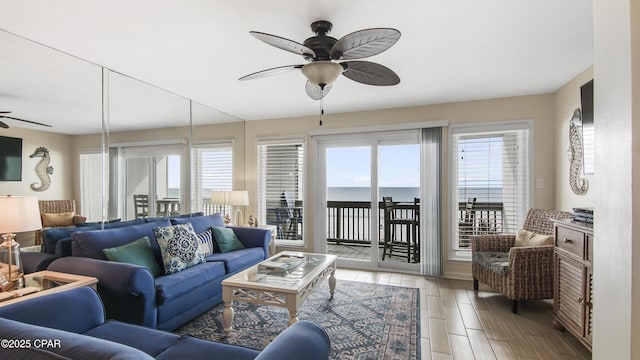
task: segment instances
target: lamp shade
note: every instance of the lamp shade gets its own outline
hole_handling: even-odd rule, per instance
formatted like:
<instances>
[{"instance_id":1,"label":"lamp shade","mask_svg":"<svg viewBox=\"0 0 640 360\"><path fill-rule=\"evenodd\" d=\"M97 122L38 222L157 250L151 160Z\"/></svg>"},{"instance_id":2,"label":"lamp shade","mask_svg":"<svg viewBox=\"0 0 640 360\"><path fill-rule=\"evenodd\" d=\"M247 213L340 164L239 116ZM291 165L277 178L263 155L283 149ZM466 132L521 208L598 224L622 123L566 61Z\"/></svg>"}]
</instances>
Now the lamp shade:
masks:
<instances>
[{"instance_id":1,"label":"lamp shade","mask_svg":"<svg viewBox=\"0 0 640 360\"><path fill-rule=\"evenodd\" d=\"M303 66L301 70L302 72L308 80L310 82L315 85L319 85L321 84L328 85L333 83L343 71L343 67L339 64L334 62L328 61L315 61L307 64Z\"/></svg>"},{"instance_id":2,"label":"lamp shade","mask_svg":"<svg viewBox=\"0 0 640 360\"><path fill-rule=\"evenodd\" d=\"M229 204L228 200L230 191L222 190L215 190L213 191L212 192L211 199L211 203L215 205L225 205L225 206Z\"/></svg>"},{"instance_id":3,"label":"lamp shade","mask_svg":"<svg viewBox=\"0 0 640 360\"><path fill-rule=\"evenodd\" d=\"M42 224L41 219L38 201L36 197L24 196L12 196L0 196L0 233L17 233L37 230L42 228Z\"/></svg>"},{"instance_id":4,"label":"lamp shade","mask_svg":"<svg viewBox=\"0 0 640 360\"><path fill-rule=\"evenodd\" d=\"M229 205L238 206L248 206L249 202L248 191L247 191L241 190L243 191L232 191L229 193L228 202Z\"/></svg>"}]
</instances>

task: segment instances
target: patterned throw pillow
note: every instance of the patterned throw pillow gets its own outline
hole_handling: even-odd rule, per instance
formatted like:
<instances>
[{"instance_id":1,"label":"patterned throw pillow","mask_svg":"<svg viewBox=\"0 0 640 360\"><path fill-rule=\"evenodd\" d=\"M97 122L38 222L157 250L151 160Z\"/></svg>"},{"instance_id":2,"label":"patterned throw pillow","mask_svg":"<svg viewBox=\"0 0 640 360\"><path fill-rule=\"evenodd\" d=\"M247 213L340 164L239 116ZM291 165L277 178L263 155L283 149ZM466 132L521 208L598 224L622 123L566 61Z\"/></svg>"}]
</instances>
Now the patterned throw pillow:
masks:
<instances>
[{"instance_id":1,"label":"patterned throw pillow","mask_svg":"<svg viewBox=\"0 0 640 360\"><path fill-rule=\"evenodd\" d=\"M166 275L178 272L192 266L205 262L205 257L203 253L199 251L199 245L196 233L194 231L191 223L154 228L154 233L161 251L165 271Z\"/></svg>"},{"instance_id":2,"label":"patterned throw pillow","mask_svg":"<svg viewBox=\"0 0 640 360\"><path fill-rule=\"evenodd\" d=\"M197 235L200 253L201 251L205 257L213 254L214 251L213 246L213 236L210 228L198 234Z\"/></svg>"}]
</instances>

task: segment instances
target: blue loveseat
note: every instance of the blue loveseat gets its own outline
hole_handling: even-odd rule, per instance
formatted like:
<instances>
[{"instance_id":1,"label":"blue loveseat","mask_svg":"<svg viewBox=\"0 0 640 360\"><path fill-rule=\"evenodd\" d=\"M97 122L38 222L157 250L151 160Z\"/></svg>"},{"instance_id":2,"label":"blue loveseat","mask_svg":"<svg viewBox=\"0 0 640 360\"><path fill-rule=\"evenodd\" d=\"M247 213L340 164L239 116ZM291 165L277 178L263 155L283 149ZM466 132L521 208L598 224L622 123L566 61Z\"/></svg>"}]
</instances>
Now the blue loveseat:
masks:
<instances>
[{"instance_id":1,"label":"blue loveseat","mask_svg":"<svg viewBox=\"0 0 640 360\"><path fill-rule=\"evenodd\" d=\"M3 341L0 351L0 359L28 359L32 360L49 359L140 359L223 359L242 360L246 359L267 360L273 359L284 360L304 359L309 360L328 360L330 349L329 338L323 329L311 322L301 321L293 325L280 334L262 351L237 346L198 339L190 336L182 336L162 331L105 319L104 309L99 297L91 288L84 287L26 300L22 302L0 307L0 337Z\"/></svg>"},{"instance_id":2,"label":"blue loveseat","mask_svg":"<svg viewBox=\"0 0 640 360\"><path fill-rule=\"evenodd\" d=\"M158 244L155 240L154 228L190 222L195 232L200 233L214 226L224 226L223 220L219 213L208 216L198 216L186 218L162 218L152 222L118 228L99 230L77 231L71 235L71 256L58 258L48 266L48 270L98 277L98 291L105 305L107 317L129 323L170 331L175 329L222 302L222 280L267 258L271 233L266 229L231 227L245 248L223 253L216 247L213 254L206 257L206 262L193 266L169 275L162 274L154 277L148 268L123 262L108 261L102 250L130 243L145 236L149 238L156 261L162 268L162 257Z\"/></svg>"}]
</instances>

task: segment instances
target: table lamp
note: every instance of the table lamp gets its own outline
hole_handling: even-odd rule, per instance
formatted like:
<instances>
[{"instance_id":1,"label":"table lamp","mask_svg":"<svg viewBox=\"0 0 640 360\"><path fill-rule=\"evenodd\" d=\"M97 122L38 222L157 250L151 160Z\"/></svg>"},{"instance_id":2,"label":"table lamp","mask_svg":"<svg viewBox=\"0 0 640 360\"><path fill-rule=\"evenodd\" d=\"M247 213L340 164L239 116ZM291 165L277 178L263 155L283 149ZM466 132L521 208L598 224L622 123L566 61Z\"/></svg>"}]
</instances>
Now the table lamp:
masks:
<instances>
[{"instance_id":1,"label":"table lamp","mask_svg":"<svg viewBox=\"0 0 640 360\"><path fill-rule=\"evenodd\" d=\"M229 195L232 191L222 190L212 190L211 201L212 205L219 205L221 208L221 213L225 213L229 204ZM230 221L229 214L224 214L224 221L227 225Z\"/></svg>"},{"instance_id":2,"label":"table lamp","mask_svg":"<svg viewBox=\"0 0 640 360\"><path fill-rule=\"evenodd\" d=\"M248 191L241 190L243 191L230 191L228 199L228 204L236 207L234 215L234 219L233 223L236 225L241 225L243 222L243 214L241 208L249 205L249 200Z\"/></svg>"},{"instance_id":3,"label":"table lamp","mask_svg":"<svg viewBox=\"0 0 640 360\"><path fill-rule=\"evenodd\" d=\"M23 270L20 252L19 244L14 240L15 234L21 232L34 231L42 228L41 218L40 214L38 201L36 197L24 196L0 196L0 232L4 241L0 245L0 274L4 275L11 284L19 283L23 275Z\"/></svg>"}]
</instances>

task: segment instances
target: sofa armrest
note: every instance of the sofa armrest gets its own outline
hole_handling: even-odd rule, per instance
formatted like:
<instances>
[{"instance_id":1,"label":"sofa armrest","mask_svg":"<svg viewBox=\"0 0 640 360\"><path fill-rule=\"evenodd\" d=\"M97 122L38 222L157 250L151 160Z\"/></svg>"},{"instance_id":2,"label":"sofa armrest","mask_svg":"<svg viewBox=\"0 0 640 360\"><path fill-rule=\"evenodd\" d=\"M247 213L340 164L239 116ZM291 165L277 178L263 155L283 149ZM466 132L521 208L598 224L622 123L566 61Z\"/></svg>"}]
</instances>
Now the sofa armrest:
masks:
<instances>
[{"instance_id":1,"label":"sofa armrest","mask_svg":"<svg viewBox=\"0 0 640 360\"><path fill-rule=\"evenodd\" d=\"M470 236L471 246L472 252L488 251L499 252L508 252L510 248L514 245L516 236L512 234L502 234L498 235L478 235Z\"/></svg>"},{"instance_id":2,"label":"sofa armrest","mask_svg":"<svg viewBox=\"0 0 640 360\"><path fill-rule=\"evenodd\" d=\"M238 238L243 244L246 248L255 247L261 247L264 249L265 259L268 257L269 251L269 245L271 241L272 235L271 231L267 229L246 227L240 227L230 226L229 228L233 229L234 232Z\"/></svg>"},{"instance_id":3,"label":"sofa armrest","mask_svg":"<svg viewBox=\"0 0 640 360\"><path fill-rule=\"evenodd\" d=\"M314 323L307 321L299 321L286 329L262 350L255 360L295 360L299 359L312 360L325 360L329 358L331 348L329 338L324 329Z\"/></svg>"},{"instance_id":4,"label":"sofa armrest","mask_svg":"<svg viewBox=\"0 0 640 360\"><path fill-rule=\"evenodd\" d=\"M148 327L155 328L157 324L156 305L156 293L154 277L148 269L141 266L125 263L71 256L59 258L51 263L47 269L50 270L94 277L98 278L98 292L105 306L107 318L119 320L124 322L142 325Z\"/></svg>"},{"instance_id":5,"label":"sofa armrest","mask_svg":"<svg viewBox=\"0 0 640 360\"><path fill-rule=\"evenodd\" d=\"M21 252L21 257L23 264L23 270L25 274L31 273L39 271L46 270L49 265L60 256L48 253L36 252Z\"/></svg>"},{"instance_id":6,"label":"sofa armrest","mask_svg":"<svg viewBox=\"0 0 640 360\"><path fill-rule=\"evenodd\" d=\"M83 333L105 322L105 317L103 305L97 293L91 287L81 287L66 291L35 297L19 302L0 307L0 317L34 325L47 327L77 333Z\"/></svg>"}]
</instances>

